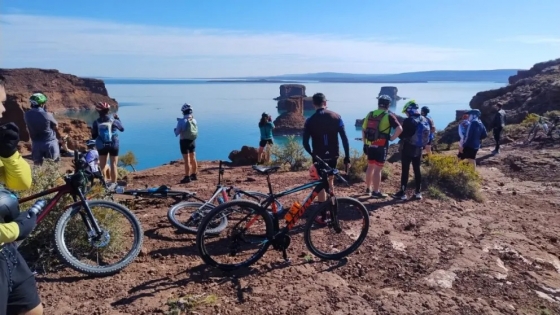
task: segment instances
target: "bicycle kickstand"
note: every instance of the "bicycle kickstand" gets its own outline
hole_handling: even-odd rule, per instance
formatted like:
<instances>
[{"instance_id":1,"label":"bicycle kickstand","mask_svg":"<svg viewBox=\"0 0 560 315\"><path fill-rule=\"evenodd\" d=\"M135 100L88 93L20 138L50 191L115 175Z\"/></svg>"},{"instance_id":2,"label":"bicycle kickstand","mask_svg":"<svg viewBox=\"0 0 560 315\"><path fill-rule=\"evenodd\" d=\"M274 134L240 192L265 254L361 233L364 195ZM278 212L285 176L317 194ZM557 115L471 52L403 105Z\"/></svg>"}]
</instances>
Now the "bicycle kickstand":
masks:
<instances>
[{"instance_id":1,"label":"bicycle kickstand","mask_svg":"<svg viewBox=\"0 0 560 315\"><path fill-rule=\"evenodd\" d=\"M287 254L287 250L285 247L282 251L282 255L285 262L287 263L291 262L291 260L288 256Z\"/></svg>"}]
</instances>

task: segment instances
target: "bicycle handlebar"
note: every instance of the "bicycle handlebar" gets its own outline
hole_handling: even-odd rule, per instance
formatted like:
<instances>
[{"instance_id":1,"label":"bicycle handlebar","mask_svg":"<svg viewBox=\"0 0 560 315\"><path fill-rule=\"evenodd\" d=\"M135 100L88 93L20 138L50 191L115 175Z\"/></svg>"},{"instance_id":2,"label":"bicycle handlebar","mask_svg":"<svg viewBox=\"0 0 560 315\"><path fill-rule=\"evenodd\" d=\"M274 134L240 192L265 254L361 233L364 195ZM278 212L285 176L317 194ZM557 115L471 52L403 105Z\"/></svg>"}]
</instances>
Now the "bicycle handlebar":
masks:
<instances>
[{"instance_id":1,"label":"bicycle handlebar","mask_svg":"<svg viewBox=\"0 0 560 315\"><path fill-rule=\"evenodd\" d=\"M346 185L349 186L349 183L343 178L338 169L334 168L334 169L330 167L327 163L317 156L315 156L315 159L321 163L325 169L326 169L327 173L331 174L335 176Z\"/></svg>"}]
</instances>

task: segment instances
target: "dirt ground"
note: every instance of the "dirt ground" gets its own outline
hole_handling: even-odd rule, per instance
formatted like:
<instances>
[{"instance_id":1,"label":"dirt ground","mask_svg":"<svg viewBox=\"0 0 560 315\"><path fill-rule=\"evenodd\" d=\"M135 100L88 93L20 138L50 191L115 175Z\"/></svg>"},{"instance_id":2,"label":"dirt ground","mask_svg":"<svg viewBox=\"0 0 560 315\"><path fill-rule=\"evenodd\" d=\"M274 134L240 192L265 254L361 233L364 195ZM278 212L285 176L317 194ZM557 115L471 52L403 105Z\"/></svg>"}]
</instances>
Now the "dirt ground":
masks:
<instances>
[{"instance_id":1,"label":"dirt ground","mask_svg":"<svg viewBox=\"0 0 560 315\"><path fill-rule=\"evenodd\" d=\"M365 197L363 184L337 188L338 194L357 198L364 202L370 212L371 225L368 236L359 250L343 261L309 261L303 257L308 253L301 234L294 235L288 253L292 261L289 265L283 262L281 253L270 249L260 261L247 271L226 274L204 265L196 252L194 236L178 233L167 220L166 213L173 200L142 203L134 209L145 230L144 247L140 255L132 264L115 276L104 278L89 278L69 269L54 273L38 275L39 287L45 308L45 314L169 314L168 300L182 296L193 298L203 294L216 299L211 303L197 303L191 310L200 314L528 314L560 314L560 202L560 147L543 145L524 148L514 144L504 148L500 156L489 156L490 149L481 149L479 171L483 177L484 203L454 200L439 201L426 197L420 201L396 202L392 200L373 200ZM182 177L183 165L178 163L135 173L131 187L170 185L174 188L191 190L208 198L217 180L217 162L200 163L199 181L184 185L177 184ZM259 176L248 167L237 167L226 170L226 179L243 189L265 191L265 177ZM275 190L293 187L308 180L307 172L274 174ZM381 187L386 192L394 192L401 174L397 170ZM304 192L294 196L301 201L309 192ZM285 199L283 204L290 205L292 199Z\"/></svg>"}]
</instances>

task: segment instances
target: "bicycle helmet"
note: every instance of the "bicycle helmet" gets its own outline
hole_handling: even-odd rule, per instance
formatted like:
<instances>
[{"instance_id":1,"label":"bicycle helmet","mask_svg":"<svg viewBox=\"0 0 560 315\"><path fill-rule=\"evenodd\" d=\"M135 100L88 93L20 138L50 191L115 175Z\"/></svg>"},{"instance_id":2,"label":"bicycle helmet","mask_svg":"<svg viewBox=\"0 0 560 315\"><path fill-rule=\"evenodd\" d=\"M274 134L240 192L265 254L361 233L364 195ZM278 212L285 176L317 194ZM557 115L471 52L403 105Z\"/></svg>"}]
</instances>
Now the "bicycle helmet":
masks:
<instances>
[{"instance_id":1,"label":"bicycle helmet","mask_svg":"<svg viewBox=\"0 0 560 315\"><path fill-rule=\"evenodd\" d=\"M402 113L412 113L417 112L417 111L419 107L415 100L411 100L405 104L403 108Z\"/></svg>"},{"instance_id":2,"label":"bicycle helmet","mask_svg":"<svg viewBox=\"0 0 560 315\"><path fill-rule=\"evenodd\" d=\"M108 103L104 102L100 102L96 104L95 107L97 111L101 111L108 110L110 109L110 105Z\"/></svg>"},{"instance_id":3,"label":"bicycle helmet","mask_svg":"<svg viewBox=\"0 0 560 315\"><path fill-rule=\"evenodd\" d=\"M316 180L320 179L320 177L316 167L314 164L312 164L309 169L309 174L311 178L311 179Z\"/></svg>"},{"instance_id":4,"label":"bicycle helmet","mask_svg":"<svg viewBox=\"0 0 560 315\"><path fill-rule=\"evenodd\" d=\"M89 147L95 146L96 145L96 141L92 139L91 140L87 140L86 142L86 146Z\"/></svg>"},{"instance_id":5,"label":"bicycle helmet","mask_svg":"<svg viewBox=\"0 0 560 315\"><path fill-rule=\"evenodd\" d=\"M29 99L31 107L42 107L47 101L47 97L42 93L34 93Z\"/></svg>"},{"instance_id":6,"label":"bicycle helmet","mask_svg":"<svg viewBox=\"0 0 560 315\"><path fill-rule=\"evenodd\" d=\"M1 188L0 191L0 222L7 223L11 222L17 218L20 214L18 198L11 192L9 190Z\"/></svg>"},{"instance_id":7,"label":"bicycle helmet","mask_svg":"<svg viewBox=\"0 0 560 315\"><path fill-rule=\"evenodd\" d=\"M184 112L190 110L192 111L192 106L190 104L186 103L184 103L181 108L181 111Z\"/></svg>"},{"instance_id":8,"label":"bicycle helmet","mask_svg":"<svg viewBox=\"0 0 560 315\"><path fill-rule=\"evenodd\" d=\"M421 109L421 113L426 114L426 115L430 113L430 111L429 107L425 106L424 105Z\"/></svg>"},{"instance_id":9,"label":"bicycle helmet","mask_svg":"<svg viewBox=\"0 0 560 315\"><path fill-rule=\"evenodd\" d=\"M379 96L378 97L378 106L385 107L389 107L392 102L392 100L390 96L386 95L381 95Z\"/></svg>"},{"instance_id":10,"label":"bicycle helmet","mask_svg":"<svg viewBox=\"0 0 560 315\"><path fill-rule=\"evenodd\" d=\"M476 109L472 109L465 113L470 116L471 115L478 118L482 115L481 114L480 110Z\"/></svg>"},{"instance_id":11,"label":"bicycle helmet","mask_svg":"<svg viewBox=\"0 0 560 315\"><path fill-rule=\"evenodd\" d=\"M265 112L263 112L261 116L263 118L268 118L269 116L269 114Z\"/></svg>"}]
</instances>

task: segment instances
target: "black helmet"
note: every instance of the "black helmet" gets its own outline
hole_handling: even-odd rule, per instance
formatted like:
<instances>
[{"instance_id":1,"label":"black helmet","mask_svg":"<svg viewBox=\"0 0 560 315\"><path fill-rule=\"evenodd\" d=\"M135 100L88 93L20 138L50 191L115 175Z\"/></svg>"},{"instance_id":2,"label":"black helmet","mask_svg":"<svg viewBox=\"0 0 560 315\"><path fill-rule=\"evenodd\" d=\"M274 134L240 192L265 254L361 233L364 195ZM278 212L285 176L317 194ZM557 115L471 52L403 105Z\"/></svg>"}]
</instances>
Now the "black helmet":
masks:
<instances>
[{"instance_id":1,"label":"black helmet","mask_svg":"<svg viewBox=\"0 0 560 315\"><path fill-rule=\"evenodd\" d=\"M19 202L17 197L10 191L6 189L0 188L0 221L7 223L11 222L16 219L20 212L19 209Z\"/></svg>"},{"instance_id":2,"label":"black helmet","mask_svg":"<svg viewBox=\"0 0 560 315\"><path fill-rule=\"evenodd\" d=\"M387 95L382 95L378 96L378 106L385 107L389 107L392 101L391 97Z\"/></svg>"},{"instance_id":3,"label":"black helmet","mask_svg":"<svg viewBox=\"0 0 560 315\"><path fill-rule=\"evenodd\" d=\"M430 111L429 107L425 106L424 105L421 109L421 113L423 113L428 114Z\"/></svg>"}]
</instances>

